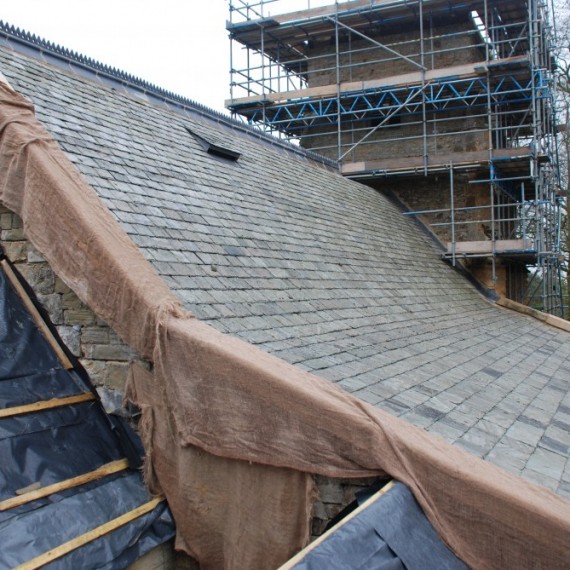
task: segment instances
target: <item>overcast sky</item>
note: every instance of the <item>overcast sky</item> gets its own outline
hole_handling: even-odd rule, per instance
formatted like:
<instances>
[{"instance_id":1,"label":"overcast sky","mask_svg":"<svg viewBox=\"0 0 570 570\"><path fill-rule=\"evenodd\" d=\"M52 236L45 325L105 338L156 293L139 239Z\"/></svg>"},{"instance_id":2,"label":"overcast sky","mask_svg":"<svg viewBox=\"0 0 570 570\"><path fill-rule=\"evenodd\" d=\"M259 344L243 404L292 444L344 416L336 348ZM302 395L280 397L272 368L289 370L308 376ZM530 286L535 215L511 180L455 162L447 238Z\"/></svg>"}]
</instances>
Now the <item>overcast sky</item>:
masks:
<instances>
[{"instance_id":1,"label":"overcast sky","mask_svg":"<svg viewBox=\"0 0 570 570\"><path fill-rule=\"evenodd\" d=\"M229 98L229 39L225 28L229 15L228 0L0 0L0 19L55 43L132 74L150 82L218 110L223 110L225 99ZM334 0L280 0L266 4L266 14L280 13L327 4L333 4Z\"/></svg>"},{"instance_id":2,"label":"overcast sky","mask_svg":"<svg viewBox=\"0 0 570 570\"><path fill-rule=\"evenodd\" d=\"M221 111L229 92L229 42L225 25L229 14L227 0L0 0L0 19L41 37L115 67Z\"/></svg>"}]
</instances>

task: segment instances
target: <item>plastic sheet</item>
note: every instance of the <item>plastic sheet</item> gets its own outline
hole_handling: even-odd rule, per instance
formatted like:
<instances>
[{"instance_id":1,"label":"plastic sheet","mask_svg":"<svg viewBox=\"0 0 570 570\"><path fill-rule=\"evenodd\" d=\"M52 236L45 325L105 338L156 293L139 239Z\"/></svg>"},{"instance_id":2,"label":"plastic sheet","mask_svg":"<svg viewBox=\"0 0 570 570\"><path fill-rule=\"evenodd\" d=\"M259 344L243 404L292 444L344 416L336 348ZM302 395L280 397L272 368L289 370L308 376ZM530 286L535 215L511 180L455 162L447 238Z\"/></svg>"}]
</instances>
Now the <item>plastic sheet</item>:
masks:
<instances>
[{"instance_id":1,"label":"plastic sheet","mask_svg":"<svg viewBox=\"0 0 570 570\"><path fill-rule=\"evenodd\" d=\"M308 552L303 559L292 568L296 570L355 570L359 569L376 570L467 570L467 566L446 547L429 522L407 487L398 482L385 494L330 534L323 542Z\"/></svg>"},{"instance_id":2,"label":"plastic sheet","mask_svg":"<svg viewBox=\"0 0 570 570\"><path fill-rule=\"evenodd\" d=\"M0 382L8 381L25 377L35 377L40 385L44 383L38 375L45 374L50 371L63 369L61 364L37 328L30 313L26 310L19 296L9 283L5 274L1 270L0 275L1 284L0 289Z\"/></svg>"},{"instance_id":3,"label":"plastic sheet","mask_svg":"<svg viewBox=\"0 0 570 570\"><path fill-rule=\"evenodd\" d=\"M130 472L125 475L109 478L77 490L70 495L53 497L48 504L14 516L0 525L0 543L2 547L2 561L8 568L12 568L96 527L133 509L149 500L148 495L137 473ZM50 566L59 570L97 569L116 562L108 568L123 568L123 562L118 563L123 556L123 552L138 541L139 534L147 535L149 526L154 531L171 533L172 527L164 506L153 513L135 520L118 530L75 551ZM139 550L144 543L127 555L132 560L140 556ZM150 548L157 545L151 534L145 539L151 543Z\"/></svg>"},{"instance_id":4,"label":"plastic sheet","mask_svg":"<svg viewBox=\"0 0 570 570\"><path fill-rule=\"evenodd\" d=\"M142 445L120 420L108 418L97 400L32 413L20 414L0 419L0 501L16 496L17 491L34 484L43 487L92 471L107 463L129 456L142 456ZM128 468L123 472L29 502L0 512L0 567L12 568L60 545L149 501L150 497L139 472ZM64 369L4 273L0 269L0 409L93 391L81 372ZM76 550L46 567L61 569L117 569L126 567L148 551L173 537L174 527L170 512L164 503L152 511L103 537Z\"/></svg>"}]
</instances>

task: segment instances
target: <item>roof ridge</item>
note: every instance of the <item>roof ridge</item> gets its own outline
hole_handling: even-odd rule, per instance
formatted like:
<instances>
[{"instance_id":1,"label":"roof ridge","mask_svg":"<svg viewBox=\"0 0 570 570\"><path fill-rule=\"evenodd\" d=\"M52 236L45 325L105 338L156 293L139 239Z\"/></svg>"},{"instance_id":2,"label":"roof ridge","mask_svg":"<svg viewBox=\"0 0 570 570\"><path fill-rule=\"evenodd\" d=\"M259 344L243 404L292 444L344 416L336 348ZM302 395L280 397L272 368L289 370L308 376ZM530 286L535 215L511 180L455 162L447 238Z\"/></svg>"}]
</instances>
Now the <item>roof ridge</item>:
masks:
<instances>
[{"instance_id":1,"label":"roof ridge","mask_svg":"<svg viewBox=\"0 0 570 570\"><path fill-rule=\"evenodd\" d=\"M94 78L104 75L108 79L120 82L126 88L141 92L165 104L171 109L173 105L185 111L191 110L201 115L260 139L336 169L338 166L336 162L313 151L308 150L273 136L243 122L188 98L163 88L119 69L100 62L94 59L35 35L0 19L0 35L37 50L39 55L46 53L53 56L58 60L74 64L94 73Z\"/></svg>"}]
</instances>

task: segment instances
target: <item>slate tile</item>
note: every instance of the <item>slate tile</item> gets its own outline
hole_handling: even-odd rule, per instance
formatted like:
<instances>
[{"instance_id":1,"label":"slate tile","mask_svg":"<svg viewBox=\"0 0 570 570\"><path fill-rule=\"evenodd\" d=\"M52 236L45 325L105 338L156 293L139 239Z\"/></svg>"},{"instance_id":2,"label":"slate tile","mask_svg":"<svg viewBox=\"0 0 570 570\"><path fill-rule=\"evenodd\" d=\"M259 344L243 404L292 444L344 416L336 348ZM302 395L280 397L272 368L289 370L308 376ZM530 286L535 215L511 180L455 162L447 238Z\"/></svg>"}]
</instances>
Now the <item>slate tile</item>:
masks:
<instances>
[{"instance_id":1,"label":"slate tile","mask_svg":"<svg viewBox=\"0 0 570 570\"><path fill-rule=\"evenodd\" d=\"M445 412L436 409L427 405L420 405L415 408L415 413L420 415L433 420L438 420L445 416Z\"/></svg>"},{"instance_id":2,"label":"slate tile","mask_svg":"<svg viewBox=\"0 0 570 570\"><path fill-rule=\"evenodd\" d=\"M534 427L539 428L544 430L548 425L548 422L544 421L542 421L529 417L523 414L523 415L518 416L517 421L521 422Z\"/></svg>"},{"instance_id":3,"label":"slate tile","mask_svg":"<svg viewBox=\"0 0 570 570\"><path fill-rule=\"evenodd\" d=\"M510 438L504 435L496 444L486 457L486 459L499 465L511 470L521 471L525 468L529 458L535 449L534 447Z\"/></svg>"},{"instance_id":4,"label":"slate tile","mask_svg":"<svg viewBox=\"0 0 570 570\"><path fill-rule=\"evenodd\" d=\"M559 486L559 481L556 479L548 476L541 472L538 472L532 469L527 468L522 471L521 476L526 479L538 485L546 488L550 490L555 492Z\"/></svg>"},{"instance_id":5,"label":"slate tile","mask_svg":"<svg viewBox=\"0 0 570 570\"><path fill-rule=\"evenodd\" d=\"M527 469L544 475L558 481L561 477L566 463L567 458L563 457L559 454L543 448L537 448L527 462Z\"/></svg>"},{"instance_id":6,"label":"slate tile","mask_svg":"<svg viewBox=\"0 0 570 570\"><path fill-rule=\"evenodd\" d=\"M556 493L570 500L570 483L565 482L561 482L558 486L556 490Z\"/></svg>"},{"instance_id":7,"label":"slate tile","mask_svg":"<svg viewBox=\"0 0 570 570\"><path fill-rule=\"evenodd\" d=\"M465 431L465 427L461 425L461 428L455 428L447 424L442 421L436 421L428 427L428 431L435 434L439 435L449 442L452 443L462 436Z\"/></svg>"},{"instance_id":8,"label":"slate tile","mask_svg":"<svg viewBox=\"0 0 570 570\"><path fill-rule=\"evenodd\" d=\"M545 435L543 435L538 444L539 447L558 453L566 457L568 456L570 449L569 445L552 438Z\"/></svg>"}]
</instances>

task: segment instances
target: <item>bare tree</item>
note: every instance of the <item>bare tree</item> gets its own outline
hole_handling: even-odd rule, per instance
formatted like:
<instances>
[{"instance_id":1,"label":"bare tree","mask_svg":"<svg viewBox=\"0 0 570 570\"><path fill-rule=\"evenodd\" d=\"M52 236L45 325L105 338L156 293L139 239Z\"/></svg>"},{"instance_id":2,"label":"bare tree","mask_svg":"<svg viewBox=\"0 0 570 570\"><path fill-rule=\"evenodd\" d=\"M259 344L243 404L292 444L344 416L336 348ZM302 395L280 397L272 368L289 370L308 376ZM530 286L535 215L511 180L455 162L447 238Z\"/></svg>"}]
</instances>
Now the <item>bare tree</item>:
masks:
<instances>
[{"instance_id":1,"label":"bare tree","mask_svg":"<svg viewBox=\"0 0 570 570\"><path fill-rule=\"evenodd\" d=\"M555 53L557 64L556 68L557 102L558 144L561 187L564 197L564 222L561 230L563 238L562 242L565 252L566 260L564 264L564 270L566 282L566 296L567 318L569 318L568 307L570 296L570 283L568 267L568 257L570 250L570 150L570 0L554 0L554 17L556 24L556 40Z\"/></svg>"}]
</instances>

